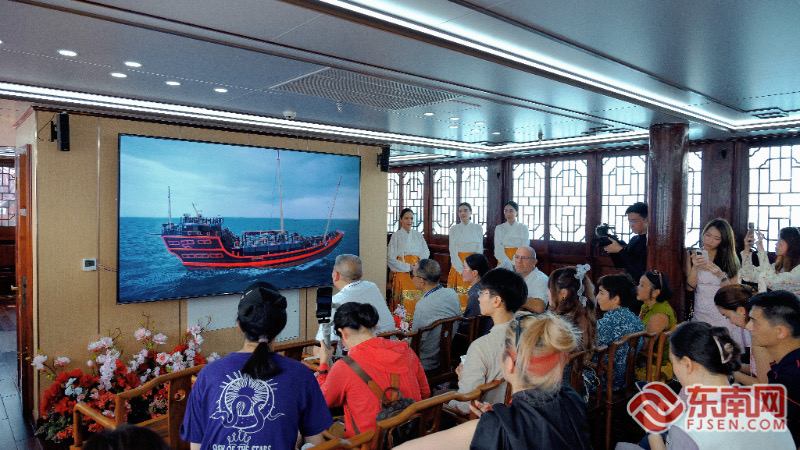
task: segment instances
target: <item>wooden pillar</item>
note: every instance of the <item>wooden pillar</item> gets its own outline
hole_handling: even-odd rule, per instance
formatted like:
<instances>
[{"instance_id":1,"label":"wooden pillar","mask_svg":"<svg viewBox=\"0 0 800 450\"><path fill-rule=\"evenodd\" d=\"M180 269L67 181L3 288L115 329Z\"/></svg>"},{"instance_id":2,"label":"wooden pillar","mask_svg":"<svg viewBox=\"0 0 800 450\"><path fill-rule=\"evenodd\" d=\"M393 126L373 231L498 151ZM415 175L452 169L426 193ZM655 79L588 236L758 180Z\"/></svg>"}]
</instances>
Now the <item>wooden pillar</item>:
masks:
<instances>
[{"instance_id":1,"label":"wooden pillar","mask_svg":"<svg viewBox=\"0 0 800 450\"><path fill-rule=\"evenodd\" d=\"M688 148L688 124L658 124L650 127L650 136L648 174L650 182L649 197L649 216L647 269L658 269L667 276L676 296L671 302L679 321L684 319L685 276L683 272L684 256L685 222L687 206L687 164L686 155Z\"/></svg>"},{"instance_id":2,"label":"wooden pillar","mask_svg":"<svg viewBox=\"0 0 800 450\"><path fill-rule=\"evenodd\" d=\"M495 227L504 221L504 217L502 213L502 205L508 200L510 200L508 182L504 175L507 175L507 161L499 160L490 160L487 164L487 209L486 215L487 237L484 241L484 253L490 261L490 268L496 267L496 260L493 255L494 245L494 235Z\"/></svg>"}]
</instances>

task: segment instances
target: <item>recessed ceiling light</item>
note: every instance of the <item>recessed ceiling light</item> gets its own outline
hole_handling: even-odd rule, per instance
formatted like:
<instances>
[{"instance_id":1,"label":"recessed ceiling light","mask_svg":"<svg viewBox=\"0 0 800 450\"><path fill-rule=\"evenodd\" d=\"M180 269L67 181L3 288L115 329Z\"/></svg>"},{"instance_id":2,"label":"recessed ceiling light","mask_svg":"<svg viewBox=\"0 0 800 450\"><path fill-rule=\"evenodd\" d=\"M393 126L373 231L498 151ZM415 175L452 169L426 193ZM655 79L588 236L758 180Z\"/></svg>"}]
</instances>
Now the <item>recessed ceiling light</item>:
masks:
<instances>
[{"instance_id":1,"label":"recessed ceiling light","mask_svg":"<svg viewBox=\"0 0 800 450\"><path fill-rule=\"evenodd\" d=\"M450 127L451 129L455 129L460 128L456 125L451 125Z\"/></svg>"},{"instance_id":2,"label":"recessed ceiling light","mask_svg":"<svg viewBox=\"0 0 800 450\"><path fill-rule=\"evenodd\" d=\"M0 44L4 43L2 42L4 41L0 40Z\"/></svg>"},{"instance_id":3,"label":"recessed ceiling light","mask_svg":"<svg viewBox=\"0 0 800 450\"><path fill-rule=\"evenodd\" d=\"M109 74L113 77L120 78L126 78L127 76L126 74L117 72L113 72Z\"/></svg>"},{"instance_id":4,"label":"recessed ceiling light","mask_svg":"<svg viewBox=\"0 0 800 450\"><path fill-rule=\"evenodd\" d=\"M436 115L432 112L426 112L422 115L429 116L433 116Z\"/></svg>"},{"instance_id":5,"label":"recessed ceiling light","mask_svg":"<svg viewBox=\"0 0 800 450\"><path fill-rule=\"evenodd\" d=\"M455 121L459 120L461 118L457 117L450 117L450 120Z\"/></svg>"},{"instance_id":6,"label":"recessed ceiling light","mask_svg":"<svg viewBox=\"0 0 800 450\"><path fill-rule=\"evenodd\" d=\"M63 56L72 57L78 56L76 55L78 54L74 51L70 50L63 49L65 50L59 50L58 53Z\"/></svg>"},{"instance_id":7,"label":"recessed ceiling light","mask_svg":"<svg viewBox=\"0 0 800 450\"><path fill-rule=\"evenodd\" d=\"M176 81L167 81L166 84L172 86L180 86L181 83Z\"/></svg>"},{"instance_id":8,"label":"recessed ceiling light","mask_svg":"<svg viewBox=\"0 0 800 450\"><path fill-rule=\"evenodd\" d=\"M228 92L228 90L224 88L215 88L214 91L220 93L224 93Z\"/></svg>"},{"instance_id":9,"label":"recessed ceiling light","mask_svg":"<svg viewBox=\"0 0 800 450\"><path fill-rule=\"evenodd\" d=\"M124 64L129 67L135 68L139 68L143 65L142 64L137 62L131 61L126 61Z\"/></svg>"},{"instance_id":10,"label":"recessed ceiling light","mask_svg":"<svg viewBox=\"0 0 800 450\"><path fill-rule=\"evenodd\" d=\"M475 125L482 125L486 123L483 121L477 121L476 120Z\"/></svg>"},{"instance_id":11,"label":"recessed ceiling light","mask_svg":"<svg viewBox=\"0 0 800 450\"><path fill-rule=\"evenodd\" d=\"M474 133L480 132L480 130L478 129L472 129L471 131Z\"/></svg>"},{"instance_id":12,"label":"recessed ceiling light","mask_svg":"<svg viewBox=\"0 0 800 450\"><path fill-rule=\"evenodd\" d=\"M494 131L496 132L492 132L492 135L498 135L502 134L498 131Z\"/></svg>"}]
</instances>

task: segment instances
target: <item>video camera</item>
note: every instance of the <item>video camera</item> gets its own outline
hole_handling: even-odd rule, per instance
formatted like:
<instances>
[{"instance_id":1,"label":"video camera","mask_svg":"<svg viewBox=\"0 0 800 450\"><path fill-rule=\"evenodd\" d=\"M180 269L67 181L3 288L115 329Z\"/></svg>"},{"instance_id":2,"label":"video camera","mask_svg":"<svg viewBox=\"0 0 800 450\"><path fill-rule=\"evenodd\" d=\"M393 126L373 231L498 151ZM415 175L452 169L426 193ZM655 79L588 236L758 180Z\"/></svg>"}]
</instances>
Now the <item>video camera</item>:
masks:
<instances>
[{"instance_id":1,"label":"video camera","mask_svg":"<svg viewBox=\"0 0 800 450\"><path fill-rule=\"evenodd\" d=\"M329 348L331 344L331 327L332 305L332 287L321 287L317 289L317 294L316 317L323 331L324 341Z\"/></svg>"},{"instance_id":2,"label":"video camera","mask_svg":"<svg viewBox=\"0 0 800 450\"><path fill-rule=\"evenodd\" d=\"M612 238L624 246L626 243L620 239L617 235L611 232L615 228L605 223L603 223L595 227L595 236L592 240L591 245L595 248L601 248L612 244L611 238Z\"/></svg>"}]
</instances>

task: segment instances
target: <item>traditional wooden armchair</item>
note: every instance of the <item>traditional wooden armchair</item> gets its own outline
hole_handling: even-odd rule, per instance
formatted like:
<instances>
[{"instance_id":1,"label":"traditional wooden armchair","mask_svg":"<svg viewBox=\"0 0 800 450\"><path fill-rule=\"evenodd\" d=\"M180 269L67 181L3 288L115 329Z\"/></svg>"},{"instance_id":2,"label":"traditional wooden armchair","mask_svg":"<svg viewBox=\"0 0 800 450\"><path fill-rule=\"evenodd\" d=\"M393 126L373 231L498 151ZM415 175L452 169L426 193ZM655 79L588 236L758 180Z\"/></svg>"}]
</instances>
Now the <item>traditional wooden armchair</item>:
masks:
<instances>
[{"instance_id":1,"label":"traditional wooden armchair","mask_svg":"<svg viewBox=\"0 0 800 450\"><path fill-rule=\"evenodd\" d=\"M478 386L475 390L465 394L456 393L454 400L464 402L470 402L474 400L482 401L486 393L500 386L506 380L502 379L498 379L482 385ZM456 423L460 424L473 419L477 418L474 412L464 413L457 408L452 407L448 405L443 405L443 413L445 414ZM510 384L507 384L505 401L507 405L510 398Z\"/></svg>"},{"instance_id":2,"label":"traditional wooden armchair","mask_svg":"<svg viewBox=\"0 0 800 450\"><path fill-rule=\"evenodd\" d=\"M73 444L69 449L74 450L80 449L83 445L82 427L77 424L81 424L84 416L93 420L105 428L114 430L121 424L127 422L127 414L126 403L132 399L148 393L165 382L169 382L168 395L168 407L167 414L159 417L135 424L135 425L149 428L155 431L175 450L189 450L189 444L180 438L179 431L186 409L189 394L192 387L192 377L198 373L203 366L196 366L186 369L169 373L155 378L137 388L117 394L113 419L105 416L100 412L83 403L76 404L74 411Z\"/></svg>"},{"instance_id":3,"label":"traditional wooden armchair","mask_svg":"<svg viewBox=\"0 0 800 450\"><path fill-rule=\"evenodd\" d=\"M288 358L293 359L298 361L302 361L305 348L313 346L320 346L319 341L313 340L306 340L302 341L275 345L274 352L282 354Z\"/></svg>"},{"instance_id":4,"label":"traditional wooden armchair","mask_svg":"<svg viewBox=\"0 0 800 450\"><path fill-rule=\"evenodd\" d=\"M323 443L312 447L312 449L317 450L355 449L369 450L372 441L374 436L374 430L370 430L347 439L339 438L334 438L327 440Z\"/></svg>"},{"instance_id":5,"label":"traditional wooden armchair","mask_svg":"<svg viewBox=\"0 0 800 450\"><path fill-rule=\"evenodd\" d=\"M429 333L435 333L437 327L440 327L439 331L440 339L439 362L439 367L428 374L428 383L432 387L447 381L452 381L458 378L451 362L451 353L453 333L456 322L464 319L460 316L451 317L439 320L427 326L410 333L406 333L405 336L410 339L410 346L415 353L419 356L421 351L422 337Z\"/></svg>"},{"instance_id":6,"label":"traditional wooden armchair","mask_svg":"<svg viewBox=\"0 0 800 450\"><path fill-rule=\"evenodd\" d=\"M418 434L417 437L421 437L439 431L441 423L442 410L442 406L446 403L455 398L456 394L452 392L433 397L414 403L399 414L391 418L377 422L371 446L371 448L376 449L393 448L395 444L393 443L392 431L398 427L412 420L419 418Z\"/></svg>"}]
</instances>

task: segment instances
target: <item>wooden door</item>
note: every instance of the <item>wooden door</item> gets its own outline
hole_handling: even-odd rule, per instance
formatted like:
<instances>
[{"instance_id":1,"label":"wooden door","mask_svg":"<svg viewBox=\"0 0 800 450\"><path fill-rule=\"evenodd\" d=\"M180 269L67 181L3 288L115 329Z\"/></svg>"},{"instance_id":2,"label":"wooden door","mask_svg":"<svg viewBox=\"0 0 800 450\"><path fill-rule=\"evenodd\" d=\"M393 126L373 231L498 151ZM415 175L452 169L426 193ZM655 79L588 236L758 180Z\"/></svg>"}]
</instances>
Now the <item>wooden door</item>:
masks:
<instances>
[{"instance_id":1,"label":"wooden door","mask_svg":"<svg viewBox=\"0 0 800 450\"><path fill-rule=\"evenodd\" d=\"M15 289L17 296L17 338L19 386L21 387L21 394L24 418L29 421L33 419L34 389L35 378L32 366L26 358L32 357L35 353L33 330L33 306L31 300L31 276L33 271L32 229L30 220L31 188L31 145L26 145L16 149L15 166L17 195L16 206L16 285Z\"/></svg>"}]
</instances>

